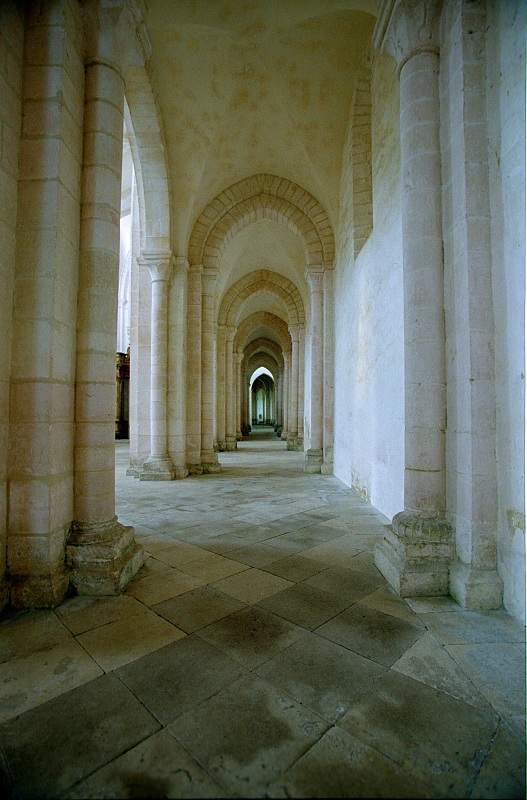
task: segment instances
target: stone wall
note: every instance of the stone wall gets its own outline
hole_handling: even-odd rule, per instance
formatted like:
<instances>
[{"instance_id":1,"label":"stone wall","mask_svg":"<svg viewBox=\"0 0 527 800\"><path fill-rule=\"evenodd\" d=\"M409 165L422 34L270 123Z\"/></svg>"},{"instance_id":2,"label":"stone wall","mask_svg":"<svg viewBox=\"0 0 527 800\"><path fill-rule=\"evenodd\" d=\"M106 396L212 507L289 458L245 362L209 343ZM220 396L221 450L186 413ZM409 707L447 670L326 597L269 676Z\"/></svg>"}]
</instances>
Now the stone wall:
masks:
<instances>
[{"instance_id":1,"label":"stone wall","mask_svg":"<svg viewBox=\"0 0 527 800\"><path fill-rule=\"evenodd\" d=\"M504 584L504 603L506 608L520 619L525 617L525 530L524 485L525 359L524 340L525 256L525 52L525 33L527 26L527 7L523 0L489 0L487 11L488 92L489 163L492 252L492 284L494 308L496 399L496 448L498 472L498 569Z\"/></svg>"},{"instance_id":2,"label":"stone wall","mask_svg":"<svg viewBox=\"0 0 527 800\"><path fill-rule=\"evenodd\" d=\"M402 508L404 462L403 417L403 299L400 188L398 80L393 59L376 53L372 67L372 115L373 229L355 261L353 250L353 199L352 126L344 153L341 192L341 212L337 245L335 301L336 331L335 414L335 473L346 485L355 487L389 517Z\"/></svg>"},{"instance_id":3,"label":"stone wall","mask_svg":"<svg viewBox=\"0 0 527 800\"><path fill-rule=\"evenodd\" d=\"M13 1L0 4L0 95L2 99L0 106L0 254L0 338L2 342L0 353L0 610L8 597L3 585L6 562L7 493L7 464L9 421L9 384L11 360L12 310L16 239L18 162L20 140L22 83L23 72L22 61L24 37L23 20L19 6Z\"/></svg>"}]
</instances>

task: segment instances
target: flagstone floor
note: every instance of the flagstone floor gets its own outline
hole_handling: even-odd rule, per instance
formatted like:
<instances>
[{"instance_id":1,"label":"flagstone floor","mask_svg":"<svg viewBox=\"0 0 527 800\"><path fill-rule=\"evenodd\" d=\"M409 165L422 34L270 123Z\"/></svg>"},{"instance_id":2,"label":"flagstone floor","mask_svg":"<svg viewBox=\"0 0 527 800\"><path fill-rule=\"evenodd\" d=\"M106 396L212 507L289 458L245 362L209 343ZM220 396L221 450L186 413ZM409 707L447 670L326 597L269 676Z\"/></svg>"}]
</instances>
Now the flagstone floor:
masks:
<instances>
[{"instance_id":1,"label":"flagstone floor","mask_svg":"<svg viewBox=\"0 0 527 800\"><path fill-rule=\"evenodd\" d=\"M142 482L126 477L127 443L116 444L119 520L133 526L148 555L145 565L120 598L71 597L54 611L10 612L0 620L0 789L4 797L130 798L251 797L524 797L525 673L525 631L504 612L466 613L447 597L402 601L389 588L374 565L372 553L388 520L333 477L303 474L301 453L289 452L269 432L242 443L236 452L221 454L222 473L167 483Z\"/></svg>"}]
</instances>

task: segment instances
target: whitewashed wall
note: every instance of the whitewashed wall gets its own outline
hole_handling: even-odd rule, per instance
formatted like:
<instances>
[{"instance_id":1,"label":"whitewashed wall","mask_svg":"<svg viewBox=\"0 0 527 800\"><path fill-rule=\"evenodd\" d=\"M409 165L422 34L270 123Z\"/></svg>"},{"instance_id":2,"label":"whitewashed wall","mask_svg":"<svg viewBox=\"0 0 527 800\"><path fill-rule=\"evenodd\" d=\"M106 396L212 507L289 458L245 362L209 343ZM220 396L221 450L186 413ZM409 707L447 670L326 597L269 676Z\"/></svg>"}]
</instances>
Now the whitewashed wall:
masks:
<instances>
[{"instance_id":1,"label":"whitewashed wall","mask_svg":"<svg viewBox=\"0 0 527 800\"><path fill-rule=\"evenodd\" d=\"M399 177L400 172L398 84L394 63L389 57L376 55L373 63L372 88L372 155L374 230L354 262L352 234L352 172L350 139L344 151L341 192L341 214L337 243L336 284L335 290L336 306L335 442L335 474L347 485L356 487L378 508L390 517L402 509L404 461L403 418L404 405L403 384L404 371L402 255Z\"/></svg>"}]
</instances>

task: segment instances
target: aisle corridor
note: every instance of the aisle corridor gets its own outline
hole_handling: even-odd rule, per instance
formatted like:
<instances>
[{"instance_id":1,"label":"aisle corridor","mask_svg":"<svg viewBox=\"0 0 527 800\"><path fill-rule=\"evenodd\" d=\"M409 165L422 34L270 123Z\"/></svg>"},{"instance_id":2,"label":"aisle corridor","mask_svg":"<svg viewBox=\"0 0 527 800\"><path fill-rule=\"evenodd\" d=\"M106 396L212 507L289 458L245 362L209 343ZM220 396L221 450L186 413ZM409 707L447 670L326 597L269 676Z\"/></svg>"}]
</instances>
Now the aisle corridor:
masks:
<instances>
[{"instance_id":1,"label":"aisle corridor","mask_svg":"<svg viewBox=\"0 0 527 800\"><path fill-rule=\"evenodd\" d=\"M271 430L240 443L237 451L221 454L222 472L175 482L140 482L126 477L128 445L117 443L118 515L121 522L133 524L147 555L146 563L121 596L113 598L74 597L54 610L14 612L0 624L0 741L8 790L16 797L327 797L520 797L522 790L522 746L518 735L523 723L524 630L504 612L465 613L449 598L403 601L390 591L370 555L388 520L333 477L303 473L301 452L288 452Z\"/></svg>"}]
</instances>

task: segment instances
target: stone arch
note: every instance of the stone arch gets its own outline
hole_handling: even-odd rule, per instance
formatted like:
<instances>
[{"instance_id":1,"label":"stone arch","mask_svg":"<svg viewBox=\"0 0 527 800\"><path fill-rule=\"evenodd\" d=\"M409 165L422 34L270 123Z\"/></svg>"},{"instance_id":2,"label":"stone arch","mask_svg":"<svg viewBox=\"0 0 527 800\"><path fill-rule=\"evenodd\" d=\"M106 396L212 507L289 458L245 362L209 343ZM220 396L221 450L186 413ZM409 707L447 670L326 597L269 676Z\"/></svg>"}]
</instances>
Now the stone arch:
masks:
<instances>
[{"instance_id":1,"label":"stone arch","mask_svg":"<svg viewBox=\"0 0 527 800\"><path fill-rule=\"evenodd\" d=\"M129 112L125 118L131 135L132 154L138 193L141 227L141 250L145 252L169 252L171 248L171 206L166 149L161 118L146 66L151 56L151 45L143 16L143 9L139 3L127 4L120 20L120 40L124 54L122 70L125 96Z\"/></svg>"},{"instance_id":2,"label":"stone arch","mask_svg":"<svg viewBox=\"0 0 527 800\"><path fill-rule=\"evenodd\" d=\"M191 264L202 265L208 268L217 269L222 250L235 233L245 226L262 219L270 219L284 224L301 237L305 247L307 265L323 265L329 268L333 267L335 252L334 234L328 215L315 198L298 185L284 178L267 174L258 174L238 182L222 192L208 204L195 222L189 241L189 260Z\"/></svg>"},{"instance_id":3,"label":"stone arch","mask_svg":"<svg viewBox=\"0 0 527 800\"><path fill-rule=\"evenodd\" d=\"M279 317L269 312L261 311L250 315L241 322L239 326L235 337L234 344L235 349L243 348L251 341L250 337L254 330L262 326L270 328L276 335L283 352L288 355L291 350L291 339L287 324Z\"/></svg>"},{"instance_id":4,"label":"stone arch","mask_svg":"<svg viewBox=\"0 0 527 800\"><path fill-rule=\"evenodd\" d=\"M273 379L276 385L279 376L281 373L280 366L277 362L274 357L268 354L259 353L255 353L247 363L247 371L248 377L260 366L264 367L272 373Z\"/></svg>"},{"instance_id":5,"label":"stone arch","mask_svg":"<svg viewBox=\"0 0 527 800\"><path fill-rule=\"evenodd\" d=\"M275 272L268 270L259 270L250 273L239 280L225 293L220 306L217 324L234 325L242 303L249 297L258 292L266 291L274 294L283 301L287 309L290 324L299 324L304 322L305 317L303 301L297 288L290 280Z\"/></svg>"},{"instance_id":6,"label":"stone arch","mask_svg":"<svg viewBox=\"0 0 527 800\"><path fill-rule=\"evenodd\" d=\"M269 339L262 337L251 341L245 346L243 353L245 358L248 362L252 357L261 353L271 355L275 360L280 368L283 369L283 359L282 348L275 342Z\"/></svg>"}]
</instances>

